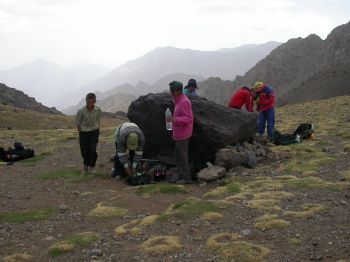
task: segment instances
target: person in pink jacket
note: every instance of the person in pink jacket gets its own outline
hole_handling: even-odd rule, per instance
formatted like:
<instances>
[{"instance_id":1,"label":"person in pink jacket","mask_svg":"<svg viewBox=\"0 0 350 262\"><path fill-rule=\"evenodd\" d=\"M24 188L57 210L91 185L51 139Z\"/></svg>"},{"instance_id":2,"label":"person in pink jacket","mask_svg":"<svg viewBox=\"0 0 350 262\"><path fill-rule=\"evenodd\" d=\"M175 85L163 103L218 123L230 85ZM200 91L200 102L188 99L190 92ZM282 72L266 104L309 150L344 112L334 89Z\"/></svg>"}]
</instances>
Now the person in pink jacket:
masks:
<instances>
[{"instance_id":1,"label":"person in pink jacket","mask_svg":"<svg viewBox=\"0 0 350 262\"><path fill-rule=\"evenodd\" d=\"M172 121L173 125L173 138L176 142L175 153L176 161L178 169L178 174L175 178L171 179L171 182L175 182L178 184L188 184L193 183L189 167L188 154L189 142L193 132L193 121L194 121L191 103L187 96L183 94L183 83L176 81L174 81L169 84L170 90L174 100L175 107L173 116L170 120Z\"/></svg>"}]
</instances>

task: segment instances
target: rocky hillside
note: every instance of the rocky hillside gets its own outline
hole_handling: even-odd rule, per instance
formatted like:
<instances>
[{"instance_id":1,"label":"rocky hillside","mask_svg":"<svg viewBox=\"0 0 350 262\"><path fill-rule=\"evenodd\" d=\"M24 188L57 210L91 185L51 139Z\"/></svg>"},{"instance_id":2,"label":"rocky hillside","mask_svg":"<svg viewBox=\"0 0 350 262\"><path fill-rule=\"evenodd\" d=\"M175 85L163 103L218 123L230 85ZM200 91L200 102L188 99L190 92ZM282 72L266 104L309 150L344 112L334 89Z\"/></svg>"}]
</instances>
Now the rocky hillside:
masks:
<instances>
[{"instance_id":1,"label":"rocky hillside","mask_svg":"<svg viewBox=\"0 0 350 262\"><path fill-rule=\"evenodd\" d=\"M255 81L260 80L265 82L274 87L280 104L295 103L309 101L343 95L350 94L350 88L347 83L350 65L349 61L350 57L350 22L334 29L324 41L316 35L311 35L305 38L292 39L276 48L265 58L258 63L243 76L237 76L233 83L228 85L217 80L214 86L209 83L202 83L203 87L201 91L204 97L210 98L213 91L207 89L212 89L219 90L214 98L218 102L226 104L234 89L244 85L251 86Z\"/></svg>"},{"instance_id":2,"label":"rocky hillside","mask_svg":"<svg viewBox=\"0 0 350 262\"><path fill-rule=\"evenodd\" d=\"M60 112L54 108L49 108L39 103L33 98L25 94L21 91L9 87L4 84L0 84L0 104L5 106L9 106L23 109L27 109L43 113L52 114L61 114L61 112Z\"/></svg>"},{"instance_id":3,"label":"rocky hillside","mask_svg":"<svg viewBox=\"0 0 350 262\"><path fill-rule=\"evenodd\" d=\"M232 95L234 90L233 81L227 80L222 80L221 78L217 78L211 77L204 81L199 84L199 89L198 94L216 103L224 105L227 105L229 99Z\"/></svg>"}]
</instances>

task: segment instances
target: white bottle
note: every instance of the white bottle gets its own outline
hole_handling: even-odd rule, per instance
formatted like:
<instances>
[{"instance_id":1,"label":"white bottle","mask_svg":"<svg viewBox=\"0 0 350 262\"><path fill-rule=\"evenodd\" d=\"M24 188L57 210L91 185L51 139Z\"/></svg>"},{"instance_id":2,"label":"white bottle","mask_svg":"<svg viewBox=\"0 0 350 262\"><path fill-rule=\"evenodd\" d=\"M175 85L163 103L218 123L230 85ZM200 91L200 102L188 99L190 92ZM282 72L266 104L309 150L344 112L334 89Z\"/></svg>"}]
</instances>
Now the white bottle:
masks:
<instances>
[{"instance_id":1,"label":"white bottle","mask_svg":"<svg viewBox=\"0 0 350 262\"><path fill-rule=\"evenodd\" d=\"M165 113L166 123L166 129L170 131L172 130L172 122L167 120L169 119L168 118L172 117L172 114L169 108L168 107Z\"/></svg>"}]
</instances>

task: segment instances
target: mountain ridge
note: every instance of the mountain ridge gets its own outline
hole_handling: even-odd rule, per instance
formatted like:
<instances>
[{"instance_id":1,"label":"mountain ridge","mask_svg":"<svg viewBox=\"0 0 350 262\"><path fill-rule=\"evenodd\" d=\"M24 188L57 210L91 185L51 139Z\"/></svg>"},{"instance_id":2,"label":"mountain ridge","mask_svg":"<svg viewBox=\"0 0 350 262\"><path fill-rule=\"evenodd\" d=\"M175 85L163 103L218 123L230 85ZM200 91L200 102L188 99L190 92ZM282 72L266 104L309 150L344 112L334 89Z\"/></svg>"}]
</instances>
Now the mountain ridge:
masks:
<instances>
[{"instance_id":1,"label":"mountain ridge","mask_svg":"<svg viewBox=\"0 0 350 262\"><path fill-rule=\"evenodd\" d=\"M350 22L339 26L332 30L324 41L316 34L311 34L305 38L294 38L279 46L242 76L238 75L233 82L228 84L224 81L215 80L216 82L205 81L201 83L201 94L206 97L222 104L226 105L228 101L236 89L242 86L252 86L255 81L263 81L274 88L277 98L278 104L283 105L290 103L294 103L311 101L315 99L322 99L329 98L333 96L350 94L350 88L346 79L347 74L350 74L350 44ZM337 73L332 68L337 66L347 73L339 73L336 78L331 76ZM318 86L317 96L310 92L306 92L306 88L316 88L316 82ZM324 81L316 81L317 77L321 77ZM330 84L335 92L329 92ZM327 81L329 78L333 78L332 82ZM216 94L211 89L217 90ZM304 97L304 93L310 94ZM324 77L328 74L328 78Z\"/></svg>"}]
</instances>

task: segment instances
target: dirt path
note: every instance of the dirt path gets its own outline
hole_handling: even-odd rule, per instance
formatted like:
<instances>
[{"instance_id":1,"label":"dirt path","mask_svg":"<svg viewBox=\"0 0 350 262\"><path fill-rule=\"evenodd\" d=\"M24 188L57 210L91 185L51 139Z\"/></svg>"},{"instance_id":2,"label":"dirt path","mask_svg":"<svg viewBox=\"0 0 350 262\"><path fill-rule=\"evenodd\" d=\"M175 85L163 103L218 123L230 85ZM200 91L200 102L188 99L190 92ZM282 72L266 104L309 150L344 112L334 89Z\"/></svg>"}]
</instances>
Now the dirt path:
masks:
<instances>
[{"instance_id":1,"label":"dirt path","mask_svg":"<svg viewBox=\"0 0 350 262\"><path fill-rule=\"evenodd\" d=\"M11 144L16 140L22 141L26 146L34 147L38 154L37 161L17 163L12 166L0 166L0 255L8 261L204 261L350 261L350 155L348 150L350 122L344 122L346 108L337 122L344 125L325 125L319 127L319 135L315 140L288 147L271 147L277 156L276 161L253 170L243 169L227 180L225 186L205 188L193 185L182 188L167 188L166 184L162 185L164 192L144 196L138 189L129 187L119 180L108 178L105 174L110 174L111 166L108 161L114 150L111 128L103 130L98 150L100 155L98 170L101 176L84 179L77 178L73 173L80 168L81 159L74 130L56 131L28 131L1 132L1 143ZM22 211L37 211L49 208L49 214L36 221L31 221L35 215L22 213L16 217L7 215ZM96 238L82 240L79 233L94 231ZM92 216L90 212L97 207L111 207L103 210L98 214L111 217ZM149 246L147 240L155 236L172 236L176 238L155 239ZM61 244L59 251L49 252L57 242ZM63 171L53 180L52 172ZM288 115L288 107L281 115ZM64 178L67 172L73 176ZM24 219L18 223L13 219Z\"/></svg>"}]
</instances>

